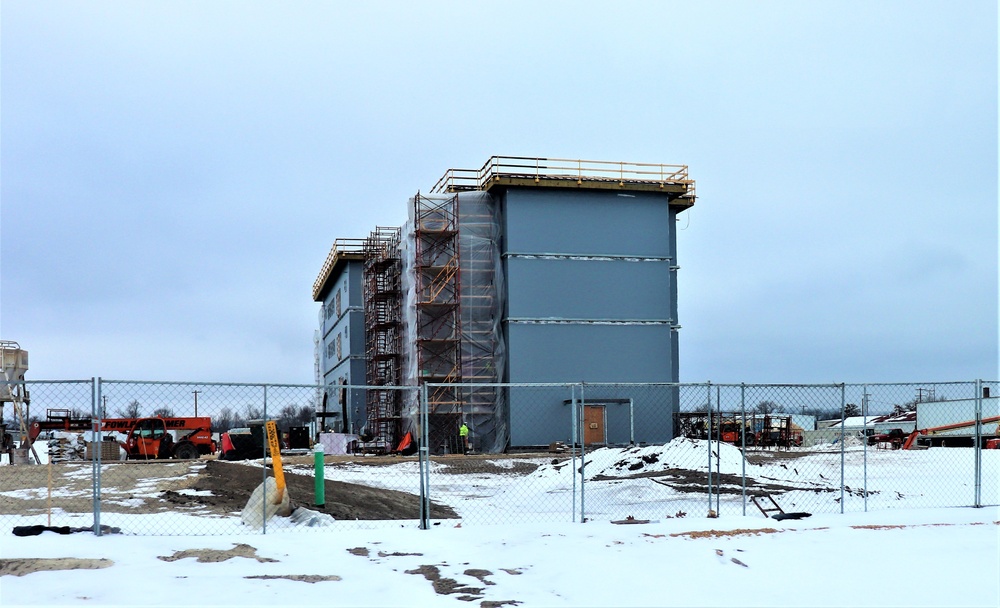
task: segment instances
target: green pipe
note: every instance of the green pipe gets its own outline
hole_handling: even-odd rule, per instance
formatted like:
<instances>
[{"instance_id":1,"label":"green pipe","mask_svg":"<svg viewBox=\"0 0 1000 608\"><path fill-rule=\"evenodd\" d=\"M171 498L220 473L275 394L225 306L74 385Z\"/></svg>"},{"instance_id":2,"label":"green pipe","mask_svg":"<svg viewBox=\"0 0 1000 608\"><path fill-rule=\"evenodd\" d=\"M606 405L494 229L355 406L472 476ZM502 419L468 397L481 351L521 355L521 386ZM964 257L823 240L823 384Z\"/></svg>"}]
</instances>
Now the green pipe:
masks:
<instances>
[{"instance_id":1,"label":"green pipe","mask_svg":"<svg viewBox=\"0 0 1000 608\"><path fill-rule=\"evenodd\" d=\"M324 451L322 443L316 443L314 450L314 468L315 490L315 505L321 508L325 507L325 494Z\"/></svg>"}]
</instances>

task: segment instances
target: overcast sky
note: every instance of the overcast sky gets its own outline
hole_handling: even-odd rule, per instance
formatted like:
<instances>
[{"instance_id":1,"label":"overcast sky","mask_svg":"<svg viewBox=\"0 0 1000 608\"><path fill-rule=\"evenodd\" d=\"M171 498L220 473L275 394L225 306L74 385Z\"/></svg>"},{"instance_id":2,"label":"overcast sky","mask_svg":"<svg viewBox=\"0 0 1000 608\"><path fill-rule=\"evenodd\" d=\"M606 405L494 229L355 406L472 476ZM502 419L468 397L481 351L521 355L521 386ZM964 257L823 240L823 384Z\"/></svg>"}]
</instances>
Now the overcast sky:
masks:
<instances>
[{"instance_id":1,"label":"overcast sky","mask_svg":"<svg viewBox=\"0 0 1000 608\"><path fill-rule=\"evenodd\" d=\"M678 225L682 381L749 382L920 381L998 378L997 11L995 1L931 2L52 2L2 1L0 338L17 341L31 353L29 379L91 378L312 383L318 308L310 289L335 237L365 237L373 227L403 223L407 198L430 187L450 167L478 167L493 154L688 164L700 198Z\"/></svg>"}]
</instances>

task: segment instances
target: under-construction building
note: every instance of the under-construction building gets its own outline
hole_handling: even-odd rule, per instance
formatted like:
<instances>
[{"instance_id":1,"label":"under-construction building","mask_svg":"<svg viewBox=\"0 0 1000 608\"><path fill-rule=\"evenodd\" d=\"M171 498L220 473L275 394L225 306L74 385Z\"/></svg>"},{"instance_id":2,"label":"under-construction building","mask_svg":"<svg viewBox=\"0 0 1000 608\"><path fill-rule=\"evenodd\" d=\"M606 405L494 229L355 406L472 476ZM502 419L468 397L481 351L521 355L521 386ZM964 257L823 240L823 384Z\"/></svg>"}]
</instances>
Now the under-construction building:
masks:
<instances>
[{"instance_id":1,"label":"under-construction building","mask_svg":"<svg viewBox=\"0 0 1000 608\"><path fill-rule=\"evenodd\" d=\"M479 170L450 169L426 194L418 193L408 201L408 222L400 228L376 228L366 239L337 239L313 287L313 300L323 303L318 353L320 381L328 387L320 413L328 426L363 434L368 448L389 452L417 423L419 391L395 388L427 386L431 449L446 448L464 420L473 430L475 449L491 453L519 446L543 445L568 438L566 390L514 389L497 384L578 382L663 383L678 382L676 215L694 204L695 191L686 166L494 156ZM587 408L599 416L599 432L587 442L606 444L669 439L670 429L636 431L631 421L642 408L677 409L676 398L643 396L622 389L594 389L583 398Z\"/></svg>"}]
</instances>

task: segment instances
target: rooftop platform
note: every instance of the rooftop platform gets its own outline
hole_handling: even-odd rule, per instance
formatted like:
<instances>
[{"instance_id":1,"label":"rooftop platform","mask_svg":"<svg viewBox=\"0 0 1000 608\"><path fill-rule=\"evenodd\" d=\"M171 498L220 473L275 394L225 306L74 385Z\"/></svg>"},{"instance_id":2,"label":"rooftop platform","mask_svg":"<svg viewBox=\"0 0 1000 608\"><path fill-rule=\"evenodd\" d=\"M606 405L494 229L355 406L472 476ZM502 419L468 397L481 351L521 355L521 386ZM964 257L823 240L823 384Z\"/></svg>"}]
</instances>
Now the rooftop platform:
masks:
<instances>
[{"instance_id":1,"label":"rooftop platform","mask_svg":"<svg viewBox=\"0 0 1000 608\"><path fill-rule=\"evenodd\" d=\"M342 238L335 240L316 280L313 286L312 295L314 301L322 301L322 295L325 290L326 284L338 264L350 260L364 261L364 249L365 239L356 239Z\"/></svg>"},{"instance_id":2,"label":"rooftop platform","mask_svg":"<svg viewBox=\"0 0 1000 608\"><path fill-rule=\"evenodd\" d=\"M530 187L608 190L642 192L658 192L670 196L670 204L686 208L693 206L696 198L694 180L689 179L687 165L674 165L525 157L493 156L479 169L449 169L431 189L431 193L452 193L466 191L489 191L495 188L514 187Z\"/></svg>"}]
</instances>

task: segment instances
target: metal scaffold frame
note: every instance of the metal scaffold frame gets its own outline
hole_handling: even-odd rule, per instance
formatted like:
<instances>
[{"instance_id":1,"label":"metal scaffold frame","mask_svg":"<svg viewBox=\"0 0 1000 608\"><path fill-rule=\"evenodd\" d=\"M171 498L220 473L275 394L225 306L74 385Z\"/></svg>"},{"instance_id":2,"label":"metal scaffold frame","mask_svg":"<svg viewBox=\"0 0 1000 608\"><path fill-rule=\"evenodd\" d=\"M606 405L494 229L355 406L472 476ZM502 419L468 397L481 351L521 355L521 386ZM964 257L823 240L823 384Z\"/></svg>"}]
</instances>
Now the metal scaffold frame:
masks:
<instances>
[{"instance_id":1,"label":"metal scaffold frame","mask_svg":"<svg viewBox=\"0 0 1000 608\"><path fill-rule=\"evenodd\" d=\"M415 345L418 379L420 383L435 383L456 384L462 381L461 349L462 335L460 302L461 284L459 241L459 200L457 195L428 197L418 194L413 199L414 236L415 252L414 262L416 297L416 325ZM446 444L457 436L462 414L462 402L458 386L436 386L427 391L429 435L431 446Z\"/></svg>"},{"instance_id":2,"label":"metal scaffold frame","mask_svg":"<svg viewBox=\"0 0 1000 608\"><path fill-rule=\"evenodd\" d=\"M401 384L402 264L400 249L400 228L377 227L364 242L364 304L366 339L366 381L372 387L394 387ZM367 450L384 453L392 450L400 438L402 403L400 392L393 388L369 388L366 392L367 437L364 444Z\"/></svg>"}]
</instances>

